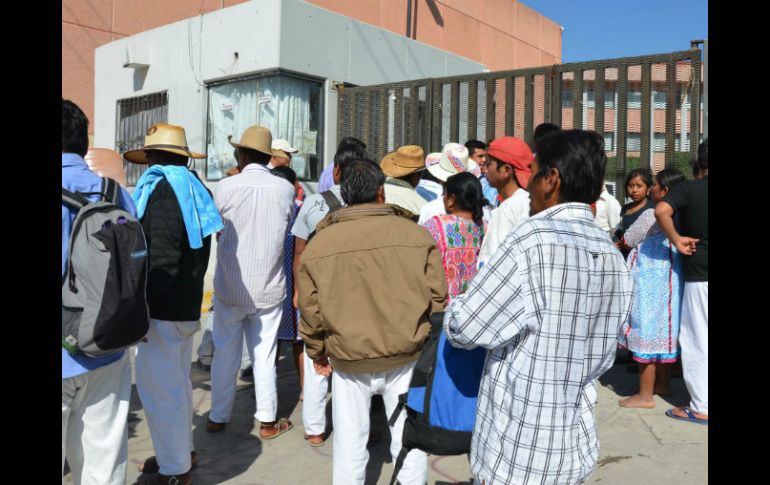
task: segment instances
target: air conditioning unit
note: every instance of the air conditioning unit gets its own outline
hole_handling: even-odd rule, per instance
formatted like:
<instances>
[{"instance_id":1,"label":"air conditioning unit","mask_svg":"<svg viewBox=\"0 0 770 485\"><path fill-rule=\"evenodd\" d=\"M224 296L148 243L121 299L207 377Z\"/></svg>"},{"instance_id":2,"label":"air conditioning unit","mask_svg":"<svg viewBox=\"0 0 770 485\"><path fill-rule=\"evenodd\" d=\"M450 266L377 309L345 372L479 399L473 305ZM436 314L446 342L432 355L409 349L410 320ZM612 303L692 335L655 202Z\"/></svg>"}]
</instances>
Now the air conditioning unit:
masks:
<instances>
[{"instance_id":1,"label":"air conditioning unit","mask_svg":"<svg viewBox=\"0 0 770 485\"><path fill-rule=\"evenodd\" d=\"M124 53L124 61L123 68L146 68L150 66L151 60L151 52L149 46L134 44L126 47Z\"/></svg>"}]
</instances>

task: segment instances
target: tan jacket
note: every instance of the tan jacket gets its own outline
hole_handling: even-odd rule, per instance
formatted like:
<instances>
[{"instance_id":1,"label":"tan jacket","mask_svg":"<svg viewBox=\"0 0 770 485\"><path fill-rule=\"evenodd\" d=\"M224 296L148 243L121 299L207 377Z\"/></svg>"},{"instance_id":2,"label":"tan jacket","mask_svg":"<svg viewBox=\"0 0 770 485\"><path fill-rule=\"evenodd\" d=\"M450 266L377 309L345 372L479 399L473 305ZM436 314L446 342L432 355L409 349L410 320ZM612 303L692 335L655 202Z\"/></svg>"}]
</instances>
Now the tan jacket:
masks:
<instances>
[{"instance_id":1,"label":"tan jacket","mask_svg":"<svg viewBox=\"0 0 770 485\"><path fill-rule=\"evenodd\" d=\"M341 209L331 214L318 224L316 234L302 254L298 275L298 300L301 317L300 332L305 343L309 358L314 360L329 354L333 367L350 373L381 372L402 366L416 359L430 331L429 317L432 312L443 311L446 300L447 288L440 255L433 239L426 230L408 219L410 212L389 204L361 204Z\"/></svg>"}]
</instances>

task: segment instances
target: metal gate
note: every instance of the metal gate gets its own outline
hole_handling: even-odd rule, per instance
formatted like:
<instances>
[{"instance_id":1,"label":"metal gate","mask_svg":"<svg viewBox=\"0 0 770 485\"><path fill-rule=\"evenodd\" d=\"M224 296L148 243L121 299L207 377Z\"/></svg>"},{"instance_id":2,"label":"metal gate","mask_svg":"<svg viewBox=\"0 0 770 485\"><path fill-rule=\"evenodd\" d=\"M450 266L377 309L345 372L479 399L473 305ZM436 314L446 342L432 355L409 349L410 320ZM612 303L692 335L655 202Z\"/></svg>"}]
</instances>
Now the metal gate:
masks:
<instances>
[{"instance_id":1,"label":"metal gate","mask_svg":"<svg viewBox=\"0 0 770 485\"><path fill-rule=\"evenodd\" d=\"M378 161L388 152L407 144L419 145L427 152L439 152L444 144L451 141L463 143L469 139L490 140L502 136L513 135L530 142L535 127L544 122L554 123L566 129L577 128L596 131L604 137L608 161L606 180L616 186L615 195L622 202L625 197L623 183L626 175L631 169L646 166L656 172L665 167L676 167L689 176L689 163L696 155L701 136L701 50L694 48L690 50L664 54L564 64L525 69L429 79L341 89L338 101L338 140L353 135L366 143L372 156Z\"/></svg>"}]
</instances>

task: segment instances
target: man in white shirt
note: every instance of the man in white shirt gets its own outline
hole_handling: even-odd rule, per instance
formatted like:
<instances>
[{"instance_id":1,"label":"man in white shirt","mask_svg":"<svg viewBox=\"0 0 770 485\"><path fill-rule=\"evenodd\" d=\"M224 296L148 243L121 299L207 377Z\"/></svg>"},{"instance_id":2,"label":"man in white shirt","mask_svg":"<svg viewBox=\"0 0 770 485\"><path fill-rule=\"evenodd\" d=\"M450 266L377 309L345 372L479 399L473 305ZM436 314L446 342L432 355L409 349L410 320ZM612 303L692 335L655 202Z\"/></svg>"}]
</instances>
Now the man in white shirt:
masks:
<instances>
[{"instance_id":1,"label":"man in white shirt","mask_svg":"<svg viewBox=\"0 0 770 485\"><path fill-rule=\"evenodd\" d=\"M633 280L622 256L595 222L588 206L598 198L607 162L601 137L592 131L570 130L549 135L537 143L538 158L532 162L530 186L532 216L518 224L489 262L476 275L465 293L452 300L445 313L444 328L448 343L465 350L480 347L488 350L480 388L470 454L470 467L477 484L583 484L595 468L599 454L596 414L597 380L613 365L619 329L630 313L633 296Z\"/></svg>"},{"instance_id":2,"label":"man in white shirt","mask_svg":"<svg viewBox=\"0 0 770 485\"><path fill-rule=\"evenodd\" d=\"M530 202L529 195L526 189L534 156L528 144L519 138L508 136L499 138L491 142L487 150L487 156L488 162L486 175L492 186L496 188L503 201L498 208L492 212L492 219L488 226L479 255L479 267L488 262L517 223L529 217L530 213Z\"/></svg>"},{"instance_id":3,"label":"man in white shirt","mask_svg":"<svg viewBox=\"0 0 770 485\"><path fill-rule=\"evenodd\" d=\"M271 439L291 429L293 424L285 419L277 420L276 368L277 336L286 288L284 268L284 243L294 204L294 188L283 180L272 175L266 167L272 156L283 156L271 150L272 135L266 127L253 126L246 129L238 143L230 143L238 149L240 173L222 180L215 195L215 202L225 224L217 248L217 264L214 282L214 307L213 341L216 349L211 370L212 408L207 423L207 432L222 432L231 416L234 403L236 380L241 359L242 341L245 334L254 371L256 407L255 418L261 422L260 436L264 439Z\"/></svg>"},{"instance_id":4,"label":"man in white shirt","mask_svg":"<svg viewBox=\"0 0 770 485\"><path fill-rule=\"evenodd\" d=\"M609 193L605 185L603 185L603 189L599 198L596 202L596 210L595 223L603 230L611 234L620 221L621 204Z\"/></svg>"},{"instance_id":5,"label":"man in white shirt","mask_svg":"<svg viewBox=\"0 0 770 485\"><path fill-rule=\"evenodd\" d=\"M298 152L298 149L292 147L288 141L284 139L277 139L272 141L271 148L274 154L267 166L268 169L272 169L279 166L290 166L291 159L293 154Z\"/></svg>"},{"instance_id":6,"label":"man in white shirt","mask_svg":"<svg viewBox=\"0 0 770 485\"><path fill-rule=\"evenodd\" d=\"M421 172L425 170L423 149L415 145L407 145L385 155L379 164L387 177L384 185L385 191L385 203L396 205L411 212L417 217L421 208L428 202L415 190L421 179Z\"/></svg>"},{"instance_id":7,"label":"man in white shirt","mask_svg":"<svg viewBox=\"0 0 770 485\"><path fill-rule=\"evenodd\" d=\"M290 232L295 238L293 269L295 282L299 281L297 273L301 262L301 257L309 241L314 234L317 224L332 212L345 206L341 193L340 179L344 168L352 161L368 157L365 146L356 139L346 138L339 146L334 158L332 175L333 185L326 190L308 196L301 207ZM302 411L303 425L305 429L305 438L311 446L321 446L325 443L326 415L326 398L328 387L328 377L316 373L313 368L313 363L303 350L302 384L301 388L304 396ZM298 298L299 284L294 284L294 306L298 308Z\"/></svg>"}]
</instances>

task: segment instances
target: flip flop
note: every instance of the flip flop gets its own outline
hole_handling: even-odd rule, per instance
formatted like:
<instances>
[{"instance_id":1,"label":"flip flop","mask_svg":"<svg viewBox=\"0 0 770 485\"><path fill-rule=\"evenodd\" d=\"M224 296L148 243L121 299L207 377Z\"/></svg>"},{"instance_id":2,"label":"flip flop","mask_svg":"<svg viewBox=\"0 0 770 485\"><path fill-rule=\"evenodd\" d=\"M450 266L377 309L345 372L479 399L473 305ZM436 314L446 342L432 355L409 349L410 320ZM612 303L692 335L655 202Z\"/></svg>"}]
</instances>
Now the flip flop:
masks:
<instances>
[{"instance_id":1,"label":"flip flop","mask_svg":"<svg viewBox=\"0 0 770 485\"><path fill-rule=\"evenodd\" d=\"M697 418L689 408L689 407L679 408L687 414L687 418L678 416L673 413L673 408L666 411L665 414L669 417L678 420L695 423L701 425L708 425L708 420L701 419Z\"/></svg>"}]
</instances>

